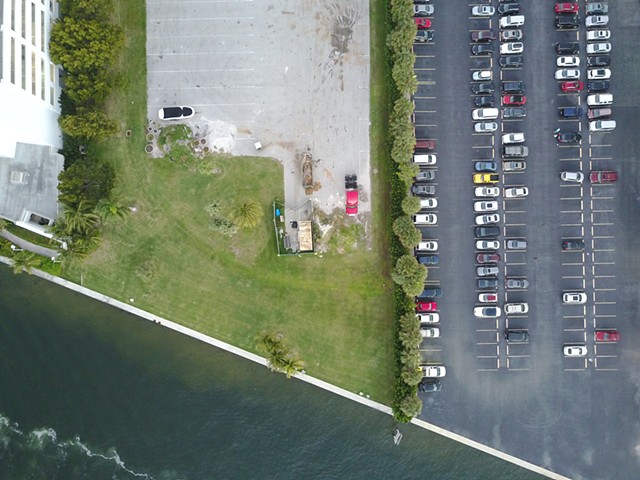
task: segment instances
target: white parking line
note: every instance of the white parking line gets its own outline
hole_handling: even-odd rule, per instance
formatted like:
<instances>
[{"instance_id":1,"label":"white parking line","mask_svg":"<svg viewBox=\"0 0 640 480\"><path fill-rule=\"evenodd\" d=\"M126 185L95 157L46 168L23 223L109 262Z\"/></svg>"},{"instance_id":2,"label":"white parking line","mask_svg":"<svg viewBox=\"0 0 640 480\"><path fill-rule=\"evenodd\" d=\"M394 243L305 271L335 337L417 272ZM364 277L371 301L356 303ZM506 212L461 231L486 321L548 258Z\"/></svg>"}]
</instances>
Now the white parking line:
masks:
<instances>
[{"instance_id":1,"label":"white parking line","mask_svg":"<svg viewBox=\"0 0 640 480\"><path fill-rule=\"evenodd\" d=\"M615 305L618 303L615 301L608 302L606 301L597 301L599 302L594 302L595 305Z\"/></svg>"}]
</instances>

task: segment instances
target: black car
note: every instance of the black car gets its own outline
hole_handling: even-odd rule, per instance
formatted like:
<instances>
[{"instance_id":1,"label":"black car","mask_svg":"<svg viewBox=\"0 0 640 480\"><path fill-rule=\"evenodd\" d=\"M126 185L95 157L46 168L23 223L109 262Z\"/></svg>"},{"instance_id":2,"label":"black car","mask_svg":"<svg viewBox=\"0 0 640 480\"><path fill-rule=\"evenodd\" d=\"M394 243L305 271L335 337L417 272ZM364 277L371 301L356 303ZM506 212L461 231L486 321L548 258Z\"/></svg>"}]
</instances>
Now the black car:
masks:
<instances>
[{"instance_id":1,"label":"black car","mask_svg":"<svg viewBox=\"0 0 640 480\"><path fill-rule=\"evenodd\" d=\"M499 285L498 284L498 279L496 278L482 278L477 280L477 287L480 289L497 289Z\"/></svg>"},{"instance_id":2,"label":"black car","mask_svg":"<svg viewBox=\"0 0 640 480\"><path fill-rule=\"evenodd\" d=\"M601 80L603 81L596 81L588 82L587 86L587 90L590 92L607 92L610 86L610 82L605 80Z\"/></svg>"},{"instance_id":3,"label":"black car","mask_svg":"<svg viewBox=\"0 0 640 480\"><path fill-rule=\"evenodd\" d=\"M579 52L579 42L559 42L555 44L555 49L557 54L566 54L573 55Z\"/></svg>"},{"instance_id":4,"label":"black car","mask_svg":"<svg viewBox=\"0 0 640 480\"><path fill-rule=\"evenodd\" d=\"M417 257L417 259L420 264L427 265L438 265L439 263L439 255L437 254L432 254L428 255L424 255Z\"/></svg>"},{"instance_id":5,"label":"black car","mask_svg":"<svg viewBox=\"0 0 640 480\"><path fill-rule=\"evenodd\" d=\"M506 56L500 58L499 63L501 67L506 68L517 68L523 65L523 56Z\"/></svg>"},{"instance_id":6,"label":"black car","mask_svg":"<svg viewBox=\"0 0 640 480\"><path fill-rule=\"evenodd\" d=\"M480 96L474 98L474 102L475 106L480 108L485 107L493 107L495 102L493 96Z\"/></svg>"},{"instance_id":7,"label":"black car","mask_svg":"<svg viewBox=\"0 0 640 480\"><path fill-rule=\"evenodd\" d=\"M476 84L472 84L471 88L472 92L472 93L476 94L493 93L495 89L494 84L492 83L480 83Z\"/></svg>"},{"instance_id":8,"label":"black car","mask_svg":"<svg viewBox=\"0 0 640 480\"><path fill-rule=\"evenodd\" d=\"M477 31L471 32L471 40L474 42L486 42L490 41L495 40L496 36L495 33L489 30L479 30L481 31Z\"/></svg>"},{"instance_id":9,"label":"black car","mask_svg":"<svg viewBox=\"0 0 640 480\"><path fill-rule=\"evenodd\" d=\"M512 330L506 329L504 332L504 338L509 342L514 342L521 343L529 341L529 335L527 331L523 330Z\"/></svg>"},{"instance_id":10,"label":"black car","mask_svg":"<svg viewBox=\"0 0 640 480\"><path fill-rule=\"evenodd\" d=\"M554 131L554 136L558 143L563 143L572 144L579 143L582 137L579 132L564 132L559 130Z\"/></svg>"},{"instance_id":11,"label":"black car","mask_svg":"<svg viewBox=\"0 0 640 480\"><path fill-rule=\"evenodd\" d=\"M474 228L474 233L476 238L491 238L499 236L500 232L500 228L497 226L480 226Z\"/></svg>"},{"instance_id":12,"label":"black car","mask_svg":"<svg viewBox=\"0 0 640 480\"><path fill-rule=\"evenodd\" d=\"M159 118L163 120L172 120L185 119L190 118L194 116L194 109L191 107L179 106L174 107L164 107L159 110Z\"/></svg>"},{"instance_id":13,"label":"black car","mask_svg":"<svg viewBox=\"0 0 640 480\"><path fill-rule=\"evenodd\" d=\"M442 385L440 381L436 379L431 379L423 378L418 385L418 391L427 393L440 391L442 389Z\"/></svg>"},{"instance_id":14,"label":"black car","mask_svg":"<svg viewBox=\"0 0 640 480\"><path fill-rule=\"evenodd\" d=\"M510 81L506 82L502 82L501 87L502 93L511 93L522 94L525 90L525 86L524 82L520 81Z\"/></svg>"},{"instance_id":15,"label":"black car","mask_svg":"<svg viewBox=\"0 0 640 480\"><path fill-rule=\"evenodd\" d=\"M517 14L520 10L521 7L519 3L503 3L498 6L497 10L500 15L512 15Z\"/></svg>"},{"instance_id":16,"label":"black car","mask_svg":"<svg viewBox=\"0 0 640 480\"><path fill-rule=\"evenodd\" d=\"M442 297L442 289L439 287L425 287L425 288L417 297L418 299L431 298L438 298Z\"/></svg>"},{"instance_id":17,"label":"black car","mask_svg":"<svg viewBox=\"0 0 640 480\"><path fill-rule=\"evenodd\" d=\"M584 240L580 239L567 239L562 242L562 249L565 250L576 250L580 251L585 249L585 244Z\"/></svg>"},{"instance_id":18,"label":"black car","mask_svg":"<svg viewBox=\"0 0 640 480\"><path fill-rule=\"evenodd\" d=\"M609 66L611 62L611 59L609 55L602 55L600 56L592 56L587 58L587 65L589 66L596 67L602 67Z\"/></svg>"},{"instance_id":19,"label":"black car","mask_svg":"<svg viewBox=\"0 0 640 480\"><path fill-rule=\"evenodd\" d=\"M561 15L556 17L555 24L558 29L578 29L578 15Z\"/></svg>"},{"instance_id":20,"label":"black car","mask_svg":"<svg viewBox=\"0 0 640 480\"><path fill-rule=\"evenodd\" d=\"M412 194L418 196L424 196L435 195L436 191L436 189L434 185L413 185L411 189Z\"/></svg>"},{"instance_id":21,"label":"black car","mask_svg":"<svg viewBox=\"0 0 640 480\"><path fill-rule=\"evenodd\" d=\"M494 51L493 46L489 44L480 44L478 45L473 45L471 49L472 54L475 55L492 55Z\"/></svg>"},{"instance_id":22,"label":"black car","mask_svg":"<svg viewBox=\"0 0 640 480\"><path fill-rule=\"evenodd\" d=\"M524 107L507 107L502 109L503 117L504 118L521 118L526 116L526 108Z\"/></svg>"},{"instance_id":23,"label":"black car","mask_svg":"<svg viewBox=\"0 0 640 480\"><path fill-rule=\"evenodd\" d=\"M564 118L569 119L577 119L582 117L584 113L583 109L580 107L565 107L559 109L559 115Z\"/></svg>"}]
</instances>

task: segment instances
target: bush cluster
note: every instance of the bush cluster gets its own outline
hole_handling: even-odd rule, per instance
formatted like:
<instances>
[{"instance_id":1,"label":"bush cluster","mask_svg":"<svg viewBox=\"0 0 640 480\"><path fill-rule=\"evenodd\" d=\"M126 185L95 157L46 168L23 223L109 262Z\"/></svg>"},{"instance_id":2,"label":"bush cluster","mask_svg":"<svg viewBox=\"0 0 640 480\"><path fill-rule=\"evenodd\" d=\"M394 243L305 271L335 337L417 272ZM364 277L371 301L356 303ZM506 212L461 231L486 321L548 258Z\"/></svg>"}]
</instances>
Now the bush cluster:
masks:
<instances>
[{"instance_id":1,"label":"bush cluster","mask_svg":"<svg viewBox=\"0 0 640 480\"><path fill-rule=\"evenodd\" d=\"M413 249L422 238L409 216L419 210L419 202L408 193L418 168L412 161L415 142L415 135L412 123L413 105L412 96L417 88L417 80L414 73L415 56L413 52L413 44L416 28L413 18L413 0L393 0L388 8L389 28L386 42L391 76L391 109L388 131L391 143L390 156L392 168L390 213L393 220L393 233L390 251L393 264L392 277L396 286L394 291L395 336L396 366L397 371L392 408L396 419L405 422L420 413L423 405L417 394L417 385L421 379L419 345L421 340L420 326L416 318L413 297L421 292L427 275L427 269L417 262L413 254Z\"/></svg>"}]
</instances>

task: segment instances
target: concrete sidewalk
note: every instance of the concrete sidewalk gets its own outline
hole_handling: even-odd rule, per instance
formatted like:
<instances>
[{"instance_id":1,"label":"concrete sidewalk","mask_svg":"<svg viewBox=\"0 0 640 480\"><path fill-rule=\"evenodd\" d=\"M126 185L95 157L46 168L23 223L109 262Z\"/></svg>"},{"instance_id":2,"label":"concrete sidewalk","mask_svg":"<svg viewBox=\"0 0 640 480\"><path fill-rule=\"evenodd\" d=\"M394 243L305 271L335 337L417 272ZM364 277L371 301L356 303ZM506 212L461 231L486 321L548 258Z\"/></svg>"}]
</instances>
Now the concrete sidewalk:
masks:
<instances>
[{"instance_id":1,"label":"concrete sidewalk","mask_svg":"<svg viewBox=\"0 0 640 480\"><path fill-rule=\"evenodd\" d=\"M51 258L60 256L60 252L56 250L34 244L19 237L5 230L0 232L0 236L8 240L21 249L29 251L45 257Z\"/></svg>"}]
</instances>

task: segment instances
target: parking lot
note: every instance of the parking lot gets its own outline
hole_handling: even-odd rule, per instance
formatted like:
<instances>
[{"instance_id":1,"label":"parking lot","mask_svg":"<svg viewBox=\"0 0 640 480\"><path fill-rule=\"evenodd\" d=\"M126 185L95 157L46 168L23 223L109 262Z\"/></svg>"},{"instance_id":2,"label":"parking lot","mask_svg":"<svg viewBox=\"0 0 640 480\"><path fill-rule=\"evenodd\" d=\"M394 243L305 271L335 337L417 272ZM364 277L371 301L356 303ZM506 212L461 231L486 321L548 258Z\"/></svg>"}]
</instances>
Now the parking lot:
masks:
<instances>
[{"instance_id":1,"label":"parking lot","mask_svg":"<svg viewBox=\"0 0 640 480\"><path fill-rule=\"evenodd\" d=\"M636 478L639 465L640 424L637 419L640 362L634 348L640 338L637 328L639 253L637 217L640 197L637 136L635 129L640 111L638 97L629 91L638 80L640 7L635 1L608 2L612 74L608 91L616 97L611 109L618 126L612 132L589 132L588 110L585 2L579 1L579 29L557 30L553 2L522 2L524 53L522 66L500 68L500 38L495 39L493 55L472 55L471 33L489 29L499 37L498 13L483 19L470 16L472 5L500 5L495 2L432 2L436 13L431 17L434 42L414 45L419 86L415 99L416 138L436 140L436 196L438 224L421 228L424 240L438 240L439 266L429 268L428 285L441 287L443 297L437 298L440 338L425 338L421 347L423 363L447 366L440 392L421 394L424 404L423 419L572 478ZM474 202L498 200L499 234L498 262L497 289L479 288L476 257L485 251L476 249ZM495 132L475 133L471 114L478 96L471 91L472 73L481 70L491 70L495 105L500 111ZM563 92L556 78L556 42L579 42L581 92ZM499 197L477 198L472 178L476 161L496 162L498 178ZM524 81L526 117L504 118L501 82ZM502 134L525 133L527 158L503 158ZM589 181L590 171L616 171L620 177L618 183L594 184ZM596 330L616 330L622 335L619 343L595 341ZM475 318L474 307L499 306L502 312L495 318ZM558 130L582 135L576 144L557 143L553 135ZM586 303L563 304L563 293L586 293ZM585 176L582 183L561 182L560 172L580 172ZM586 356L570 357L563 355L564 346L586 346ZM559 114L564 107L580 107L584 114L579 118L562 118ZM528 196L508 199L503 192L513 187L527 187ZM584 250L563 250L563 240L584 239ZM526 342L506 342L505 330L527 333ZM527 303L527 313L507 314L504 305ZM526 250L507 250L506 241L514 239L526 240ZM526 161L525 170L504 171L505 161ZM505 288L506 279L527 280L526 288ZM495 304L479 303L479 294L497 293Z\"/></svg>"},{"instance_id":2,"label":"parking lot","mask_svg":"<svg viewBox=\"0 0 640 480\"><path fill-rule=\"evenodd\" d=\"M187 121L204 132L211 150L243 155L274 157L284 165L287 218L295 219L294 209L311 198L318 207L328 212L336 208L345 210L345 174L356 174L361 192L359 210L365 216L370 210L369 135L369 6L365 0L350 0L333 3L308 0L287 0L274 3L262 0L239 1L165 2L147 1L148 119L157 120L159 107L175 105L193 106L197 115ZM314 190L311 196L302 189L301 152L310 152L314 160Z\"/></svg>"}]
</instances>

